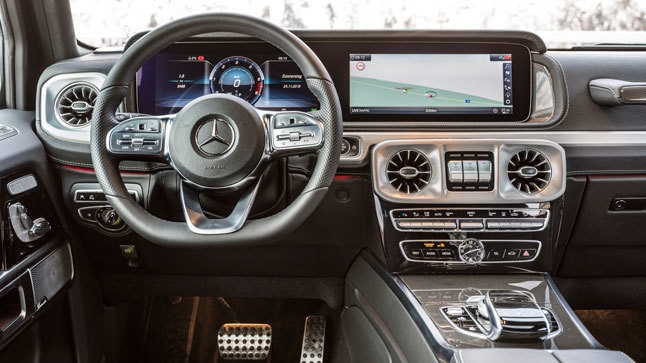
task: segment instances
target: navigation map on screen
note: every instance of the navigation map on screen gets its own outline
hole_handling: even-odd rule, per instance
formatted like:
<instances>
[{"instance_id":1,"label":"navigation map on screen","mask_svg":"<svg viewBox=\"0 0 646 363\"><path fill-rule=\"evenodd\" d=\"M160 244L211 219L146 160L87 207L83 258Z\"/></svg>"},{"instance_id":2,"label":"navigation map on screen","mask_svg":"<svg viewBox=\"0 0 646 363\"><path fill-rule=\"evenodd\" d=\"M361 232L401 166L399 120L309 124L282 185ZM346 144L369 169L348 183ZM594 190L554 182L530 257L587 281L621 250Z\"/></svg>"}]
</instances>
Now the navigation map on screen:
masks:
<instances>
[{"instance_id":1,"label":"navigation map on screen","mask_svg":"<svg viewBox=\"0 0 646 363\"><path fill-rule=\"evenodd\" d=\"M513 109L512 90L512 54L350 54L350 113L357 114L365 113L382 114L416 114L439 113L462 114L511 114Z\"/></svg>"}]
</instances>

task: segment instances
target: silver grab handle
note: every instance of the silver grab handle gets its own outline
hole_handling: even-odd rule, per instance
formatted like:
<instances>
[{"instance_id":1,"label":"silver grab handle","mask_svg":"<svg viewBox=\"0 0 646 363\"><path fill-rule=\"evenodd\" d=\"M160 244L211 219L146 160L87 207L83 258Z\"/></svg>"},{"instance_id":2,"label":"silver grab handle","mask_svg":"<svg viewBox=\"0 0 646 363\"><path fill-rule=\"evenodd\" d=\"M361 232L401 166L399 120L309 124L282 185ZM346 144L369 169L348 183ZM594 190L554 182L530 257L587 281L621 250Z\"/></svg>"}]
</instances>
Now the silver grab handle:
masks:
<instances>
[{"instance_id":1,"label":"silver grab handle","mask_svg":"<svg viewBox=\"0 0 646 363\"><path fill-rule=\"evenodd\" d=\"M589 82L589 88L590 94L595 103L602 105L611 106L631 104L637 104L646 105L646 82L633 82L614 79L605 78L601 79L594 79Z\"/></svg>"}]
</instances>

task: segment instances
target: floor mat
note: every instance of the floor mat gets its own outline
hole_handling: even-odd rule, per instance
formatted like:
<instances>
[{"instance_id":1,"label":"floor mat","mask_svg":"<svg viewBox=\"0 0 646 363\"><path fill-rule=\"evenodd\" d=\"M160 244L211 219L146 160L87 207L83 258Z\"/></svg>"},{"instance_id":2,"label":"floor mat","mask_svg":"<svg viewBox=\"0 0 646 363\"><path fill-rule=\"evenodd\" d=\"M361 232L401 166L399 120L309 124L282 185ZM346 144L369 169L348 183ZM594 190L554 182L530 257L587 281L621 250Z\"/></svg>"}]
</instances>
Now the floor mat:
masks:
<instances>
[{"instance_id":1,"label":"floor mat","mask_svg":"<svg viewBox=\"0 0 646 363\"><path fill-rule=\"evenodd\" d=\"M646 310L576 310L575 313L592 334L598 341L609 349L621 351L628 355L637 362L646 362L646 326Z\"/></svg>"},{"instance_id":2,"label":"floor mat","mask_svg":"<svg viewBox=\"0 0 646 363\"><path fill-rule=\"evenodd\" d=\"M219 327L225 323L265 323L271 325L273 334L271 353L266 362L299 362L305 317L309 315L322 315L327 317L328 323L326 341L333 342L336 338L335 333L338 329L338 311L331 310L323 302L315 300L278 299L227 299L222 301L216 298L183 297L180 302L162 298L154 298L151 303L148 327L141 356L140 362L173 363L233 363L237 361L220 359L217 347L217 336ZM332 345L326 345L325 363L330 361Z\"/></svg>"}]
</instances>

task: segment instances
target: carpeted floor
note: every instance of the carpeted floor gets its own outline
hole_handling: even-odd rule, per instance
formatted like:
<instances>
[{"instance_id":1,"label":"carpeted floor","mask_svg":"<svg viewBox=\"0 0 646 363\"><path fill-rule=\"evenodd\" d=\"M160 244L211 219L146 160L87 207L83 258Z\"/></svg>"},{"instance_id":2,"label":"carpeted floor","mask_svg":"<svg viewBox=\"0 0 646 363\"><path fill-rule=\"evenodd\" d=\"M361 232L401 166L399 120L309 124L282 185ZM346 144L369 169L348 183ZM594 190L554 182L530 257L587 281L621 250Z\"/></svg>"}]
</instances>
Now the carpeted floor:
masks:
<instances>
[{"instance_id":1,"label":"carpeted floor","mask_svg":"<svg viewBox=\"0 0 646 363\"><path fill-rule=\"evenodd\" d=\"M587 328L598 341L609 349L622 351L628 355L637 362L646 362L646 310L576 310L575 312Z\"/></svg>"},{"instance_id":2,"label":"carpeted floor","mask_svg":"<svg viewBox=\"0 0 646 363\"><path fill-rule=\"evenodd\" d=\"M334 333L339 329L335 324L338 319L338 313L329 309L323 302L312 300L226 299L226 305L214 298L183 297L181 301L162 298L156 298L151 302L149 321L140 362L171 363L210 363L219 362L236 363L231 360L221 360L217 348L217 332L221 325L238 321L242 323L266 323L271 325L273 334L271 353L266 362L299 362L305 317L309 315L323 315L327 317L326 342L334 342ZM326 357L330 356L332 346L326 345Z\"/></svg>"}]
</instances>

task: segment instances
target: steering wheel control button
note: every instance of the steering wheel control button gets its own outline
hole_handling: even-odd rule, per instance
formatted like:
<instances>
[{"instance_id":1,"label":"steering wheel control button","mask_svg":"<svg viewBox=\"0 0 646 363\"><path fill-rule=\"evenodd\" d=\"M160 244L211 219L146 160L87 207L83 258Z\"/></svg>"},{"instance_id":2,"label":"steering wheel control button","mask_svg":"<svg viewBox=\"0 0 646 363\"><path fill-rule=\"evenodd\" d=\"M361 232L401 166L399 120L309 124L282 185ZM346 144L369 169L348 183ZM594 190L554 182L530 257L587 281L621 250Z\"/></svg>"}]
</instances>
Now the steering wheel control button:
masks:
<instances>
[{"instance_id":1,"label":"steering wheel control button","mask_svg":"<svg viewBox=\"0 0 646 363\"><path fill-rule=\"evenodd\" d=\"M320 123L306 113L298 112L282 112L273 116L272 123L273 127L272 132L272 142L274 149L297 149L301 148L308 149L318 146L322 143L322 137L323 129Z\"/></svg>"},{"instance_id":2,"label":"steering wheel control button","mask_svg":"<svg viewBox=\"0 0 646 363\"><path fill-rule=\"evenodd\" d=\"M118 154L151 155L161 154L162 148L163 135L161 131L161 120L157 118L135 118L121 123L110 131L109 136L109 148L111 152Z\"/></svg>"}]
</instances>

